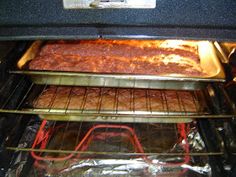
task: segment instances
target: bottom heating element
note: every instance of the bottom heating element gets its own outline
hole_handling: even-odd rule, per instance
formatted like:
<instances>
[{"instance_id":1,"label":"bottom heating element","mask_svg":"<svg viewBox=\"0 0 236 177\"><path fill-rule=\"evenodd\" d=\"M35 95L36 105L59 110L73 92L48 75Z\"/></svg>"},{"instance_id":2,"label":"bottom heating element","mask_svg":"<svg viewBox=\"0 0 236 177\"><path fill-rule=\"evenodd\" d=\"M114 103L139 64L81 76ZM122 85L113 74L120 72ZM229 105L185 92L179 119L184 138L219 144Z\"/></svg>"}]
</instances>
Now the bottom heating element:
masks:
<instances>
[{"instance_id":1,"label":"bottom heating element","mask_svg":"<svg viewBox=\"0 0 236 177\"><path fill-rule=\"evenodd\" d=\"M208 163L208 155L218 155L222 152L215 153L207 152L203 141L200 136L194 123L188 124L179 123L177 124L155 124L151 123L147 124L110 124L90 123L80 122L82 123L46 121L44 119L38 131L32 147L28 149L19 147L14 149L20 152L29 151L34 161L30 176L123 176L193 176L210 176L211 169Z\"/></svg>"}]
</instances>

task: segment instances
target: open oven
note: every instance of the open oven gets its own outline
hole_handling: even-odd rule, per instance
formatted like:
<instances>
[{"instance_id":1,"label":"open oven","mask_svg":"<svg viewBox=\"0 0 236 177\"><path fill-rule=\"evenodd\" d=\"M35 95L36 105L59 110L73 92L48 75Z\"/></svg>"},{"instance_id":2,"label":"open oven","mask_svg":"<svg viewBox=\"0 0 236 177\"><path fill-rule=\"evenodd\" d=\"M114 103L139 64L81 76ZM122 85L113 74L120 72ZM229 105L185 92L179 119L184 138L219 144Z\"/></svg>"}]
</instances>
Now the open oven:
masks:
<instances>
[{"instance_id":1,"label":"open oven","mask_svg":"<svg viewBox=\"0 0 236 177\"><path fill-rule=\"evenodd\" d=\"M233 0L227 3L213 0L206 1L138 0L78 0L44 1L24 0L20 2L13 0L0 2L0 82L0 141L1 145L0 158L0 176L18 177L31 176L179 176L210 176L214 177L235 176L236 166L235 154L236 150L235 113L236 69L236 21L235 16L236 4Z\"/></svg>"}]
</instances>

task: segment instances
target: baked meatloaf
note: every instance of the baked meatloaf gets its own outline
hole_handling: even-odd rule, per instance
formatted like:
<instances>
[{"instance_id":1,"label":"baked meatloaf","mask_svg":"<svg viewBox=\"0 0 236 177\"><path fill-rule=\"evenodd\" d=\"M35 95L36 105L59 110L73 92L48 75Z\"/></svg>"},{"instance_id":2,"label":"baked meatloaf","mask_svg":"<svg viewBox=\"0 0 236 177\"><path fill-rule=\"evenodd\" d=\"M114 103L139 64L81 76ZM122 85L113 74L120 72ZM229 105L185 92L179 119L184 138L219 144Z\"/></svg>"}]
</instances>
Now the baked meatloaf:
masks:
<instances>
[{"instance_id":1,"label":"baked meatloaf","mask_svg":"<svg viewBox=\"0 0 236 177\"><path fill-rule=\"evenodd\" d=\"M48 86L39 96L39 97L34 100L33 105L34 108L57 109L63 109L91 111L114 111L112 112L127 111L131 112L136 111L149 111L156 112L154 111L175 112L196 112L199 108L199 104L197 100L193 96L191 92L185 91L159 90L135 89L128 89L106 88L80 87L58 86Z\"/></svg>"},{"instance_id":2,"label":"baked meatloaf","mask_svg":"<svg viewBox=\"0 0 236 177\"><path fill-rule=\"evenodd\" d=\"M200 64L200 59L198 53L198 47L197 42L174 40L159 41L157 40L104 40L100 39L98 40L63 41L48 42L44 44L38 54L29 64L29 69L32 70L68 71L79 72L104 73L117 73L151 75L157 75L174 74L192 76L201 76L205 74Z\"/></svg>"}]
</instances>

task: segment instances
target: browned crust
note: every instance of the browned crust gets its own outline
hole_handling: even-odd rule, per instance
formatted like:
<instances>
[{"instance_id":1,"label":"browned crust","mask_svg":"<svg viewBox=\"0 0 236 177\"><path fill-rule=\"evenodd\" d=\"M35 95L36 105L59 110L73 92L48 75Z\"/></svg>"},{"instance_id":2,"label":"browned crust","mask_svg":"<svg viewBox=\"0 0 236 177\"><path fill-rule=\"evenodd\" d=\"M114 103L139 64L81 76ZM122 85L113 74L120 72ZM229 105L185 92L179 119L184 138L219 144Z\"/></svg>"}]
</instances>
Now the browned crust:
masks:
<instances>
[{"instance_id":1,"label":"browned crust","mask_svg":"<svg viewBox=\"0 0 236 177\"><path fill-rule=\"evenodd\" d=\"M197 45L194 47L183 44L180 49L179 47L173 48L158 47L160 42L157 44L153 41L142 41L128 40L124 41L118 40L87 40L89 41L50 42L44 45L38 56L29 63L29 69L34 70L44 70L63 71L82 72L105 73L115 73L138 74L148 74L152 75L167 74L180 74L194 76L205 75L200 66L200 61L197 50ZM179 61L169 61L169 58L179 57Z\"/></svg>"},{"instance_id":2,"label":"browned crust","mask_svg":"<svg viewBox=\"0 0 236 177\"><path fill-rule=\"evenodd\" d=\"M40 96L34 100L33 106L36 108L63 109L68 109L101 110L124 111L149 111L182 112L196 112L199 104L196 100L194 101L191 92L186 91L158 90L136 89L127 89L105 88L94 88L74 87L61 86L59 87L54 86L50 86L42 92ZM86 96L84 96L86 92Z\"/></svg>"}]
</instances>

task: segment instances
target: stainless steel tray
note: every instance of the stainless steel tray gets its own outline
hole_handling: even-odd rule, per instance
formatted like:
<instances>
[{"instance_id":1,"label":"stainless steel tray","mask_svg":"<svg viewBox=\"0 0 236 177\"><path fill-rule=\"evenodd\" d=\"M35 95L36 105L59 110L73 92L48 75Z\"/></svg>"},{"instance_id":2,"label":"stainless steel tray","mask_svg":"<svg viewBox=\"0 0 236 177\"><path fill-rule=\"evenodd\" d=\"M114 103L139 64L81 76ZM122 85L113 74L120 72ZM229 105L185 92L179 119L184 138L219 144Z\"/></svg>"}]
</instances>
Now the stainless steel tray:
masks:
<instances>
[{"instance_id":1,"label":"stainless steel tray","mask_svg":"<svg viewBox=\"0 0 236 177\"><path fill-rule=\"evenodd\" d=\"M116 116L112 115L108 116L108 115L103 116L101 115L95 116L87 115L89 116L81 115L76 115L71 114L67 115L57 115L55 114L51 115L39 114L39 117L45 120L56 121L70 121L89 122L104 122L123 123L147 123L145 122L154 123L188 123L193 121L193 119L188 117L177 116L175 117L167 116L163 118L163 116L158 117L154 116L152 117L153 116L148 117L146 114L143 118L142 116L140 117L136 115L125 116L123 115Z\"/></svg>"},{"instance_id":2,"label":"stainless steel tray","mask_svg":"<svg viewBox=\"0 0 236 177\"><path fill-rule=\"evenodd\" d=\"M43 41L35 41L32 45L18 62L17 65L20 70L16 71L9 71L12 73L29 75L34 83L38 84L61 85L91 86L106 87L114 87L137 88L144 88L167 89L175 89L192 90L201 89L205 87L210 82L225 82L225 74L216 54L214 46L211 42L205 41L199 42L198 50L199 48L200 63L202 68L207 74L207 76L203 77L171 76L173 75L140 75L118 74L105 74L87 73L65 72L41 71L33 71L23 70L23 66L25 66L27 62L35 58L40 49L43 44Z\"/></svg>"},{"instance_id":3,"label":"stainless steel tray","mask_svg":"<svg viewBox=\"0 0 236 177\"><path fill-rule=\"evenodd\" d=\"M60 86L56 87L49 86L51 87L44 87L42 91L35 89L33 91L26 101L26 104L23 109L40 115L41 118L49 120L74 121L122 122L159 122L163 123L170 122L175 123L192 121L192 116L209 115L209 110L205 101L203 91L173 91L153 90L153 92L147 89L134 89L100 88L81 88L76 87L77 90L73 90L75 87L64 87ZM41 86L35 86L38 88Z\"/></svg>"}]
</instances>

